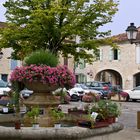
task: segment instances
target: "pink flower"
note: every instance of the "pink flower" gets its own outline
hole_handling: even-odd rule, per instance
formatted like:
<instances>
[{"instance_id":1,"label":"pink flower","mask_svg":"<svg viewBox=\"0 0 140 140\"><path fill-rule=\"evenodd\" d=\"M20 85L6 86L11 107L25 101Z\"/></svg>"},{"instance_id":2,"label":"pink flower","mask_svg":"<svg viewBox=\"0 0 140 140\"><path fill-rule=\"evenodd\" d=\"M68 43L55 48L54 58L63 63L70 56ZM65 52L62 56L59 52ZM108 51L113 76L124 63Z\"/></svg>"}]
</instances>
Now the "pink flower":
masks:
<instances>
[{"instance_id":1,"label":"pink flower","mask_svg":"<svg viewBox=\"0 0 140 140\"><path fill-rule=\"evenodd\" d=\"M14 71L11 73L10 80L12 82L24 82L25 80L31 82L35 81L39 81L43 83L44 84L49 83L51 85L57 85L57 83L60 87L64 87L71 88L74 86L75 82L75 77L71 71L65 66L61 66L53 67L53 68L46 65L39 65L41 66L33 65L29 65L31 66L26 66L16 67Z\"/></svg>"}]
</instances>

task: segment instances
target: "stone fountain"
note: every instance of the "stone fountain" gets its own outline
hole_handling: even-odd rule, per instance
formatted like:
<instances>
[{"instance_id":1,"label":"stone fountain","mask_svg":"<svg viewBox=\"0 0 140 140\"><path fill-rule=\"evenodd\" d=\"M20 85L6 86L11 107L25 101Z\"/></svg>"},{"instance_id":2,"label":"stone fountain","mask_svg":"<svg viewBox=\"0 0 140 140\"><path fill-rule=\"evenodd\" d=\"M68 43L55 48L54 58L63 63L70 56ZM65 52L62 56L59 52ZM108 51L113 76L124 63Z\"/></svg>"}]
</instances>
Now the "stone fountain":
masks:
<instances>
[{"instance_id":1,"label":"stone fountain","mask_svg":"<svg viewBox=\"0 0 140 140\"><path fill-rule=\"evenodd\" d=\"M35 82L29 83L31 82L26 82L25 85L27 88L34 91L32 95L27 99L24 102L25 105L30 108L31 107L33 107L38 106L40 109L41 113L38 119L39 125L43 127L48 127L53 125L53 121L51 120L53 120L49 112L50 112L50 110L53 106L53 108L58 106L60 103L60 102L52 93L52 91L56 90L58 88L57 84L56 86L46 85L48 84L43 84L39 82Z\"/></svg>"}]
</instances>

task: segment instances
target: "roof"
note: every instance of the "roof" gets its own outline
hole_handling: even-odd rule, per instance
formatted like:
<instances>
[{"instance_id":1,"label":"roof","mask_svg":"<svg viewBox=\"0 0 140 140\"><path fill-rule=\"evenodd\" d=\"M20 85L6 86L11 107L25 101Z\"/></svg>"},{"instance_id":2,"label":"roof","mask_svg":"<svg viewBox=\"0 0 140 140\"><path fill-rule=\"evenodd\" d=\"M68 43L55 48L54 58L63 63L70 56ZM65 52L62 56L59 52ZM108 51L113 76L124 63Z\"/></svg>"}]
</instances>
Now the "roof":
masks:
<instances>
[{"instance_id":1,"label":"roof","mask_svg":"<svg viewBox=\"0 0 140 140\"><path fill-rule=\"evenodd\" d=\"M117 34L119 35L112 36L115 42L121 42L128 41L128 39L126 33L121 33L123 34ZM140 26L136 29L138 29L137 39L140 40Z\"/></svg>"}]
</instances>

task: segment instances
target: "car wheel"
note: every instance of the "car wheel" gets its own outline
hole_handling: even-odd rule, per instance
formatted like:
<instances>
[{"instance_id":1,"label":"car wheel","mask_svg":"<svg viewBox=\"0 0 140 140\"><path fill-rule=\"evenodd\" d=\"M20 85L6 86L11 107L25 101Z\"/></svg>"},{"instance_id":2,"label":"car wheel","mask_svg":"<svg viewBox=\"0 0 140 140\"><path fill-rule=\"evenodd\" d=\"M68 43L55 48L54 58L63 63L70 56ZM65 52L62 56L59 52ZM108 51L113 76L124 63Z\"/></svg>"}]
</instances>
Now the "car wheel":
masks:
<instances>
[{"instance_id":1,"label":"car wheel","mask_svg":"<svg viewBox=\"0 0 140 140\"><path fill-rule=\"evenodd\" d=\"M136 99L132 99L133 102L136 102L138 100Z\"/></svg>"},{"instance_id":2,"label":"car wheel","mask_svg":"<svg viewBox=\"0 0 140 140\"><path fill-rule=\"evenodd\" d=\"M126 101L129 101L130 99L129 94L126 99Z\"/></svg>"},{"instance_id":3,"label":"car wheel","mask_svg":"<svg viewBox=\"0 0 140 140\"><path fill-rule=\"evenodd\" d=\"M74 94L74 95L71 96L71 100L74 101L79 101L79 96L78 96Z\"/></svg>"}]
</instances>

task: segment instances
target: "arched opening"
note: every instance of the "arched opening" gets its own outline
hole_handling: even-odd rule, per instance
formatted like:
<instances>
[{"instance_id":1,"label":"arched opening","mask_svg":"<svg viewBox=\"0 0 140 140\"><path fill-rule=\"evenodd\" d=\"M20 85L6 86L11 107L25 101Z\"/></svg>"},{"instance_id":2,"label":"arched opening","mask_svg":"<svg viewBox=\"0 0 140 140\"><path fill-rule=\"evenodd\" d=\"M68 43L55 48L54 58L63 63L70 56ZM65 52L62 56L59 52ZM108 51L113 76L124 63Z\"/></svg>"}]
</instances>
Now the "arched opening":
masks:
<instances>
[{"instance_id":1,"label":"arched opening","mask_svg":"<svg viewBox=\"0 0 140 140\"><path fill-rule=\"evenodd\" d=\"M109 82L113 85L118 85L122 87L122 75L121 77L120 73L117 72L117 71L109 69L108 69L101 71L96 74L95 79L96 80L98 81Z\"/></svg>"},{"instance_id":2,"label":"arched opening","mask_svg":"<svg viewBox=\"0 0 140 140\"><path fill-rule=\"evenodd\" d=\"M140 86L140 72L138 73L137 73L133 76L134 78L134 86L133 84L134 87L139 86Z\"/></svg>"}]
</instances>

